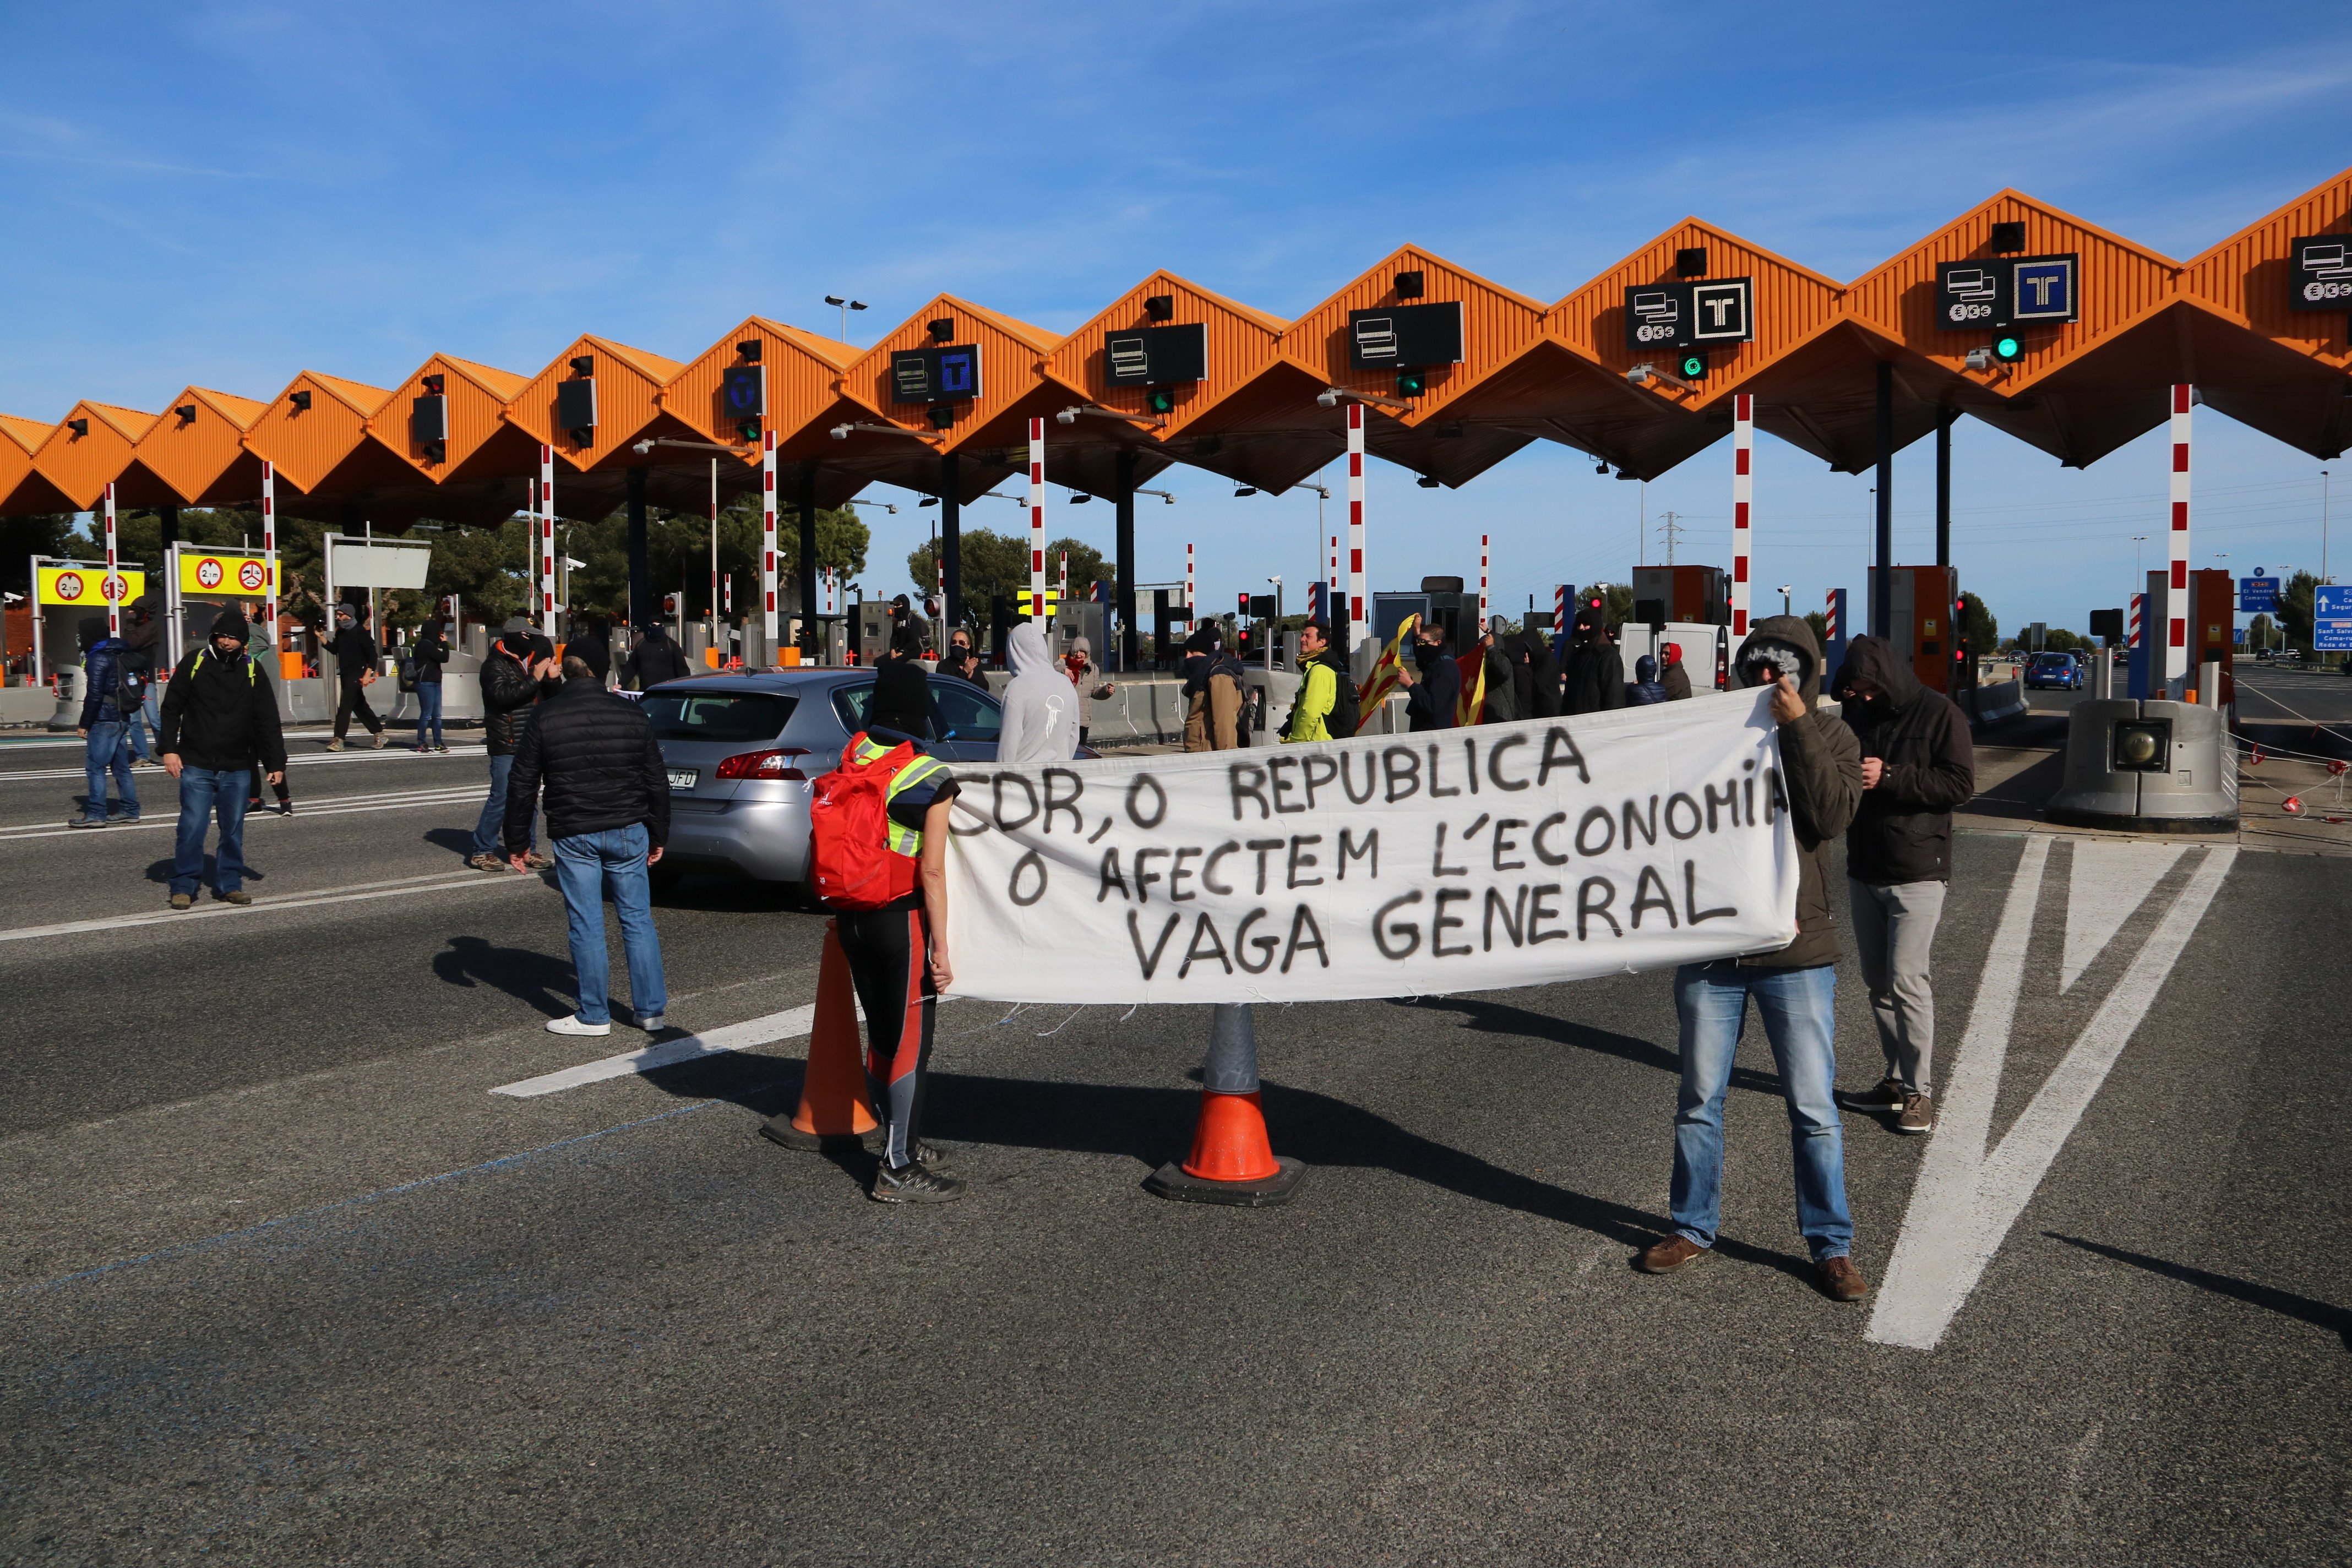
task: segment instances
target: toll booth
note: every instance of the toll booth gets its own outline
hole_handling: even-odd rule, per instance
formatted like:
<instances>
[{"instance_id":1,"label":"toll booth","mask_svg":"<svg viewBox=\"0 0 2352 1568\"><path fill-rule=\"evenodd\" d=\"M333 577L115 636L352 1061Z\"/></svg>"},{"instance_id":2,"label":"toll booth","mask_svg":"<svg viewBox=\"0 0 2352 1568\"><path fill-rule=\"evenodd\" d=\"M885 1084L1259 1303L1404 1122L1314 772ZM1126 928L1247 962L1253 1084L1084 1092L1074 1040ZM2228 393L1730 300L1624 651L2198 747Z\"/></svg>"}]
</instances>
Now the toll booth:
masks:
<instances>
[{"instance_id":1,"label":"toll booth","mask_svg":"<svg viewBox=\"0 0 2352 1568\"><path fill-rule=\"evenodd\" d=\"M1191 605L1183 601L1181 591L1155 587L1152 591L1155 662L1161 670L1181 668L1182 637L1177 627L1190 628L1193 621Z\"/></svg>"},{"instance_id":2,"label":"toll booth","mask_svg":"<svg viewBox=\"0 0 2352 1568\"><path fill-rule=\"evenodd\" d=\"M852 632L858 662L869 666L889 650L894 627L891 601L885 599L861 599L852 607Z\"/></svg>"},{"instance_id":3,"label":"toll booth","mask_svg":"<svg viewBox=\"0 0 2352 1568\"><path fill-rule=\"evenodd\" d=\"M1727 626L1730 623L1729 575L1721 568L1701 565L1638 566L1633 571L1633 621L1643 624L1675 623L1685 625Z\"/></svg>"},{"instance_id":4,"label":"toll booth","mask_svg":"<svg viewBox=\"0 0 2352 1568\"><path fill-rule=\"evenodd\" d=\"M1887 638L1898 654L1910 659L1915 676L1926 686L1958 700L1973 679L1973 658L1961 657L1965 626L1958 618L1960 612L1957 569L1949 566L1899 566L1891 569ZM1875 603L1878 568L1870 568L1869 587ZM1829 670L1824 679L1834 679L1835 670Z\"/></svg>"},{"instance_id":5,"label":"toll booth","mask_svg":"<svg viewBox=\"0 0 2352 1568\"><path fill-rule=\"evenodd\" d=\"M174 667L190 647L201 647L209 635L212 622L225 605L236 603L249 620L260 618L260 606L270 595L270 562L265 552L247 548L212 548L174 542L167 550L164 571L166 649ZM283 679L299 679L299 657L278 652L277 673ZM296 674L287 674L287 659L293 659ZM272 626L266 634L274 645L278 632Z\"/></svg>"},{"instance_id":6,"label":"toll booth","mask_svg":"<svg viewBox=\"0 0 2352 1568\"><path fill-rule=\"evenodd\" d=\"M2192 689L2199 684L2204 664L2210 662L2219 664L2221 688L2220 706L2227 710L2234 705L2233 658L2236 646L2236 586L2226 569L2202 569L2190 572L2187 632L2189 685ZM2187 700L2202 700L2202 693Z\"/></svg>"},{"instance_id":7,"label":"toll booth","mask_svg":"<svg viewBox=\"0 0 2352 1568\"><path fill-rule=\"evenodd\" d=\"M81 665L79 625L88 615L104 616L110 602L127 606L147 593L146 572L137 565L120 565L110 574L104 563L35 555L29 558L35 584L35 614L31 618L32 676L37 682L62 667Z\"/></svg>"},{"instance_id":8,"label":"toll booth","mask_svg":"<svg viewBox=\"0 0 2352 1568\"><path fill-rule=\"evenodd\" d=\"M1433 622L1444 626L1457 653L1475 642L1479 632L1472 626L1465 642L1465 616L1475 621L1477 613L1476 595L1465 592L1465 579L1459 576L1424 576L1418 593L1376 593L1374 596L1372 634L1379 646L1384 649L1408 616L1419 616L1424 625Z\"/></svg>"}]
</instances>

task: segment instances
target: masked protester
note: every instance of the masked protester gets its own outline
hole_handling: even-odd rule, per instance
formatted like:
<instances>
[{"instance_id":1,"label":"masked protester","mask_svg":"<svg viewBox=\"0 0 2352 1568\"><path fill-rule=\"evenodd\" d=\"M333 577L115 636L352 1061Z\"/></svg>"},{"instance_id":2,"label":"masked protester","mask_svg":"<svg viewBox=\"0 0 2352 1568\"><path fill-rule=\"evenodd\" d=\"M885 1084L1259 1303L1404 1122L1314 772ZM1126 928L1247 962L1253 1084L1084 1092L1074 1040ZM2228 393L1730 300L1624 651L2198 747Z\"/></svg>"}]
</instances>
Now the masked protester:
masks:
<instances>
[{"instance_id":1,"label":"masked protester","mask_svg":"<svg viewBox=\"0 0 2352 1568\"><path fill-rule=\"evenodd\" d=\"M1013 626L1007 637L1012 677L1003 695L1003 710L996 759L1004 764L1071 760L1079 746L1078 700L1067 677L1053 661L1043 624L1030 619Z\"/></svg>"},{"instance_id":2,"label":"masked protester","mask_svg":"<svg viewBox=\"0 0 2352 1568\"><path fill-rule=\"evenodd\" d=\"M274 794L278 816L289 818L295 814L291 797L290 769L281 769L272 779L264 763L257 759L250 772L247 813L263 809L265 787ZM276 649L268 636L269 628L263 621L257 619L248 623L247 657L266 671L278 668L274 657Z\"/></svg>"},{"instance_id":3,"label":"masked protester","mask_svg":"<svg viewBox=\"0 0 2352 1568\"><path fill-rule=\"evenodd\" d=\"M1559 716L1561 709L1561 672L1549 637L1531 622L1509 647L1517 710L1520 718L1548 718Z\"/></svg>"},{"instance_id":4,"label":"masked protester","mask_svg":"<svg viewBox=\"0 0 2352 1568\"><path fill-rule=\"evenodd\" d=\"M562 689L551 645L532 632L528 622L518 615L508 621L484 657L479 676L484 710L484 738L488 767L488 791L474 833L467 864L485 872L505 871L509 862L497 851L505 818L514 752L534 704ZM525 836L526 865L541 870L554 864Z\"/></svg>"},{"instance_id":5,"label":"masked protester","mask_svg":"<svg viewBox=\"0 0 2352 1568\"><path fill-rule=\"evenodd\" d=\"M1501 616L1489 618L1487 629L1479 645L1483 652L1484 692L1479 719L1480 723L1507 722L1528 716L1518 704L1518 677L1510 654L1511 643L1507 622Z\"/></svg>"},{"instance_id":6,"label":"masked protester","mask_svg":"<svg viewBox=\"0 0 2352 1568\"><path fill-rule=\"evenodd\" d=\"M1461 685L1460 668L1442 622L1426 618L1415 628L1410 667L1400 671L1399 682L1407 688L1407 715L1410 732L1455 728Z\"/></svg>"},{"instance_id":7,"label":"masked protester","mask_svg":"<svg viewBox=\"0 0 2352 1568\"><path fill-rule=\"evenodd\" d=\"M1883 637L1853 637L1832 690L1861 752L1864 796L1846 836L1848 886L1857 942L1885 1066L1885 1076L1871 1090L1843 1098L1847 1107L1895 1114L1897 1131L1925 1135L1936 1127L1931 1082L1934 1018L1930 977L1931 951L1951 873L1951 811L1973 795L1973 750L1967 720L1948 699L1921 684L1906 660Z\"/></svg>"},{"instance_id":8,"label":"masked protester","mask_svg":"<svg viewBox=\"0 0 2352 1568\"><path fill-rule=\"evenodd\" d=\"M121 634L123 668L139 678L142 689L141 699L125 716L134 764L152 764L148 740L160 720L160 704L163 682L157 679L162 626L154 615L159 604L152 593L134 601L125 618Z\"/></svg>"},{"instance_id":9,"label":"masked protester","mask_svg":"<svg viewBox=\"0 0 2352 1568\"><path fill-rule=\"evenodd\" d=\"M84 616L78 628L83 647L84 695L77 733L86 741L86 794L83 816L68 820L70 827L102 828L111 820L128 824L140 821L141 808L131 766L130 726L135 723L143 686L126 693L123 639L110 634L105 616ZM115 781L119 814L110 817L107 781L110 773Z\"/></svg>"},{"instance_id":10,"label":"masked protester","mask_svg":"<svg viewBox=\"0 0 2352 1568\"><path fill-rule=\"evenodd\" d=\"M1819 1289L1837 1301L1859 1301L1870 1287L1851 1257L1853 1229L1843 1184L1842 1126L1834 1099L1835 963L1840 947L1828 886L1832 839L1848 829L1864 792L1860 750L1844 722L1819 711L1822 653L1806 621L1787 616L1764 618L1741 646L1735 668L1744 686L1773 688L1769 709L1778 730L1781 769L1761 787L1783 794L1798 851L1797 936L1780 951L1679 967L1675 976L1681 1064L1670 1208L1675 1231L1640 1255L1636 1266L1649 1274L1674 1271L1708 1256L1718 1232L1723 1161L1723 1107L1747 1009L1753 1001L1776 1064L1790 1122L1799 1230L1808 1245Z\"/></svg>"},{"instance_id":11,"label":"masked protester","mask_svg":"<svg viewBox=\"0 0 2352 1568\"><path fill-rule=\"evenodd\" d=\"M172 910L188 910L201 885L207 822L216 815L220 828L215 860L215 890L225 902L240 905L253 902L243 888L242 837L250 771L258 761L271 784L283 781L286 755L276 696L268 675L247 653L248 628L241 611L231 605L215 616L204 646L188 653L174 670L162 704L158 744L166 769L179 784L179 815L169 899Z\"/></svg>"},{"instance_id":12,"label":"masked protester","mask_svg":"<svg viewBox=\"0 0 2352 1568\"><path fill-rule=\"evenodd\" d=\"M1562 711L1573 715L1615 710L1625 706L1626 698L1622 662L1601 612L1589 605L1578 611L1573 626L1571 652L1565 678Z\"/></svg>"},{"instance_id":13,"label":"masked protester","mask_svg":"<svg viewBox=\"0 0 2352 1568\"><path fill-rule=\"evenodd\" d=\"M1101 679L1102 672L1093 660L1089 638L1080 636L1073 638L1063 658L1064 670L1078 696L1077 710L1080 745L1087 744L1090 731L1090 718L1093 700L1111 697L1116 691L1115 684Z\"/></svg>"},{"instance_id":14,"label":"masked protester","mask_svg":"<svg viewBox=\"0 0 2352 1568\"><path fill-rule=\"evenodd\" d=\"M1669 700L1665 687L1657 679L1658 661L1653 655L1642 655L1636 659L1634 682L1629 692L1629 705L1647 705L1664 703Z\"/></svg>"},{"instance_id":15,"label":"masked protester","mask_svg":"<svg viewBox=\"0 0 2352 1568\"><path fill-rule=\"evenodd\" d=\"M418 708L415 748L418 752L448 752L442 724L444 670L451 651L444 632L444 623L437 618L425 622L412 653Z\"/></svg>"},{"instance_id":16,"label":"masked protester","mask_svg":"<svg viewBox=\"0 0 2352 1568\"><path fill-rule=\"evenodd\" d=\"M364 689L377 679L374 666L379 656L377 644L366 626L366 608L345 604L334 606L335 630L329 649L335 658L339 698L332 736L326 750L342 751L350 724L355 714L380 749L388 742L383 720L373 712L365 697Z\"/></svg>"}]
</instances>

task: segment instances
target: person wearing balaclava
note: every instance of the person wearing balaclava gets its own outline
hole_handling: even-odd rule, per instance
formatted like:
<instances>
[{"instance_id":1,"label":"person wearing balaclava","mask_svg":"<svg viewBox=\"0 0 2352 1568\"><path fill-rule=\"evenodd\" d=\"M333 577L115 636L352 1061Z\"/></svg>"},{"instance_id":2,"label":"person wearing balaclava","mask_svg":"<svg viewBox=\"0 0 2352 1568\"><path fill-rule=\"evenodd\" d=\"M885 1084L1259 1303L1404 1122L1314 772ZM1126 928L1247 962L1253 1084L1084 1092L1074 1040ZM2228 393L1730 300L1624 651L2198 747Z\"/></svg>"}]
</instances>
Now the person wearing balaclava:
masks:
<instances>
[{"instance_id":1,"label":"person wearing balaclava","mask_svg":"<svg viewBox=\"0 0 2352 1568\"><path fill-rule=\"evenodd\" d=\"M1561 670L1552 648L1550 637L1531 617L1511 651L1517 711L1520 718L1557 718L1561 710Z\"/></svg>"},{"instance_id":2,"label":"person wearing balaclava","mask_svg":"<svg viewBox=\"0 0 2352 1568\"><path fill-rule=\"evenodd\" d=\"M1573 625L1570 659L1566 671L1561 712L1575 715L1616 710L1626 705L1626 695L1622 661L1601 610L1588 605L1578 611Z\"/></svg>"},{"instance_id":3,"label":"person wearing balaclava","mask_svg":"<svg viewBox=\"0 0 2352 1568\"><path fill-rule=\"evenodd\" d=\"M603 903L609 895L622 933L634 1021L649 1035L666 1028L667 991L659 942L651 908L649 869L662 859L672 817L667 770L643 706L606 689L612 648L605 636L591 635L566 645L561 666L563 683L555 695L533 707L514 753L502 831L509 863L518 872L529 869L533 816L544 786L547 828L567 916L569 946L576 972L577 1011L547 1022L547 1031L562 1036L604 1037L611 1028L610 964Z\"/></svg>"},{"instance_id":4,"label":"person wearing balaclava","mask_svg":"<svg viewBox=\"0 0 2352 1568\"><path fill-rule=\"evenodd\" d=\"M883 1131L882 1161L868 1195L883 1203L945 1203L963 1196L965 1183L938 1171L939 1153L919 1138L938 997L953 983L949 957L946 867L950 805L959 789L951 771L927 752L929 700L925 672L916 660L894 658L878 665L864 729L853 736L841 759L841 770L881 787L885 805L882 844L865 847L866 859L877 856L883 868L879 907L835 907L834 925L866 1021L868 1093ZM818 826L818 893L824 897L824 826ZM1032 622L1015 629L1014 636L1037 629Z\"/></svg>"},{"instance_id":5,"label":"person wearing balaclava","mask_svg":"<svg viewBox=\"0 0 2352 1568\"><path fill-rule=\"evenodd\" d=\"M79 621L78 631L83 648L83 700L76 731L86 742L86 793L83 815L68 820L69 827L101 828L110 822L137 823L142 810L131 773L130 727L138 722L138 698L124 695L121 684L125 651L122 638L110 634L105 616L89 616ZM110 773L115 781L119 812L110 818L107 781Z\"/></svg>"},{"instance_id":6,"label":"person wearing balaclava","mask_svg":"<svg viewBox=\"0 0 2352 1568\"><path fill-rule=\"evenodd\" d=\"M254 901L243 889L242 837L251 773L257 761L272 786L284 781L287 760L276 694L268 673L247 653L248 627L241 610L231 605L215 615L203 646L191 650L174 669L161 706L157 749L179 788L179 816L169 897L172 910L188 910L201 887L207 822L217 816L220 832L215 858L215 891L224 901L240 906Z\"/></svg>"},{"instance_id":7,"label":"person wearing balaclava","mask_svg":"<svg viewBox=\"0 0 2352 1568\"><path fill-rule=\"evenodd\" d=\"M1412 651L1412 668L1400 671L1399 679L1408 689L1407 710L1410 732L1455 728L1461 687L1460 666L1451 648L1444 622L1426 617L1416 626Z\"/></svg>"},{"instance_id":8,"label":"person wearing balaclava","mask_svg":"<svg viewBox=\"0 0 2352 1568\"><path fill-rule=\"evenodd\" d=\"M375 664L379 656L376 642L367 627L365 607L339 603L334 609L335 630L329 649L335 660L339 697L332 735L326 750L342 751L352 719L356 714L379 750L388 743L383 721L374 713L364 697L364 688L376 679Z\"/></svg>"},{"instance_id":9,"label":"person wearing balaclava","mask_svg":"<svg viewBox=\"0 0 2352 1568\"><path fill-rule=\"evenodd\" d=\"M1973 749L1967 717L1945 695L1924 685L1887 639L1869 635L1853 637L1832 690L1861 750L1864 794L1846 837L1848 889L1862 966L1886 1068L1873 1089L1843 1097L1847 1107L1892 1114L1898 1132L1924 1135L1936 1128L1931 1080L1934 1022L1929 959L1952 870L1952 811L1974 794Z\"/></svg>"},{"instance_id":10,"label":"person wearing balaclava","mask_svg":"<svg viewBox=\"0 0 2352 1568\"><path fill-rule=\"evenodd\" d=\"M1032 619L1013 626L1007 640L1012 678L1003 695L1003 715L995 760L1005 764L1067 761L1075 757L1079 744L1078 697L1070 680L1053 660L1044 625Z\"/></svg>"},{"instance_id":11,"label":"person wearing balaclava","mask_svg":"<svg viewBox=\"0 0 2352 1568\"><path fill-rule=\"evenodd\" d=\"M1669 1208L1674 1229L1634 1260L1644 1273L1670 1273L1708 1255L1717 1237L1724 1150L1723 1109L1744 1017L1752 1001L1774 1058L1790 1122L1798 1225L1811 1257L1815 1286L1834 1301L1860 1301L1870 1285L1852 1258L1853 1226L1844 1189L1842 1128L1834 1096L1835 963L1841 948L1830 889L1833 841L1853 823L1864 793L1861 751L1844 721L1820 711L1822 650L1801 617L1782 616L1762 619L1739 647L1734 670L1743 687L1760 688L1758 716L1776 726L1780 764L1756 783L1768 824L1784 809L1797 850L1796 935L1780 950L1680 966L1673 981L1679 1022L1680 1072Z\"/></svg>"},{"instance_id":12,"label":"person wearing balaclava","mask_svg":"<svg viewBox=\"0 0 2352 1568\"><path fill-rule=\"evenodd\" d=\"M1511 636L1507 619L1497 615L1488 619L1486 634L1480 640L1484 681L1479 723L1509 722L1528 715L1519 709L1517 675L1511 658Z\"/></svg>"}]
</instances>

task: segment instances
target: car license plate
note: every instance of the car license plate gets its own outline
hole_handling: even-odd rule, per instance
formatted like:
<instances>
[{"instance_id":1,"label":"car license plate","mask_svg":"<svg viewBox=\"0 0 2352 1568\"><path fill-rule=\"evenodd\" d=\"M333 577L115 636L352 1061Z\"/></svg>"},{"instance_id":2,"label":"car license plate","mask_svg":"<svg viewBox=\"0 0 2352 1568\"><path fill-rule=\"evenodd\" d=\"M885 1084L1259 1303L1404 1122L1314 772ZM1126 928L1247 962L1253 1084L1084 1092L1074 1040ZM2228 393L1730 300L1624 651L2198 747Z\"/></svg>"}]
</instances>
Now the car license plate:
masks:
<instances>
[{"instance_id":1,"label":"car license plate","mask_svg":"<svg viewBox=\"0 0 2352 1568\"><path fill-rule=\"evenodd\" d=\"M671 788L678 790L689 790L695 787L698 777L698 770L668 770L668 782Z\"/></svg>"}]
</instances>

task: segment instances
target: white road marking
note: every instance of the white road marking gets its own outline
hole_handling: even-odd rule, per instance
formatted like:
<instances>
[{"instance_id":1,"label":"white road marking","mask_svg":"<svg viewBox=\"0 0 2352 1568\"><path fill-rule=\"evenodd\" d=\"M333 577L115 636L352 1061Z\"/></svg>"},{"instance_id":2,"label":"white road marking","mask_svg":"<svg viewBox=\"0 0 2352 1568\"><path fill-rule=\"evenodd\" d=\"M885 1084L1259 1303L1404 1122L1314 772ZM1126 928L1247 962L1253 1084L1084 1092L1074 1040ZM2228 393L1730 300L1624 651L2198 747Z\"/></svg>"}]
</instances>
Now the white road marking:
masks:
<instances>
[{"instance_id":1,"label":"white road marking","mask_svg":"<svg viewBox=\"0 0 2352 1568\"><path fill-rule=\"evenodd\" d=\"M360 812L401 809L460 803L478 803L485 796L486 785L469 784L451 788L396 792L298 803L294 821ZM79 829L52 822L0 827L0 842L73 836L89 837L131 831L176 828L176 808L143 815L137 823L116 822L102 829ZM286 821L268 806L247 811L247 826L258 820Z\"/></svg>"},{"instance_id":2,"label":"white road marking","mask_svg":"<svg viewBox=\"0 0 2352 1568\"><path fill-rule=\"evenodd\" d=\"M2129 915L2139 908L2154 887L2179 858L2183 846L2079 839L2074 843L2060 984L2061 994L2072 989L2084 969L2100 954Z\"/></svg>"},{"instance_id":3,"label":"white road marking","mask_svg":"<svg viewBox=\"0 0 2352 1568\"><path fill-rule=\"evenodd\" d=\"M2011 1028L2047 854L2047 838L2029 838L1981 975L1977 999L1939 1117L1864 1338L1872 1342L1922 1350L1935 1349L2154 1002L2235 861L2235 846L2210 847L2106 1000L1997 1146L1987 1151L1990 1118Z\"/></svg>"},{"instance_id":4,"label":"white road marking","mask_svg":"<svg viewBox=\"0 0 2352 1568\"><path fill-rule=\"evenodd\" d=\"M258 899L250 906L203 903L187 911L160 910L67 922L46 926L0 930L0 942L195 921L233 915L254 916L278 911L423 893L458 891L485 887L544 887L539 877L469 872L458 878L439 874L383 884L369 884L304 895Z\"/></svg>"},{"instance_id":5,"label":"white road marking","mask_svg":"<svg viewBox=\"0 0 2352 1568\"><path fill-rule=\"evenodd\" d=\"M754 1047L808 1034L813 1024L815 1005L808 1004L719 1029L651 1046L638 1051L610 1057L493 1089L492 1093L513 1098L534 1098L620 1077L646 1073L713 1053Z\"/></svg>"},{"instance_id":6,"label":"white road marking","mask_svg":"<svg viewBox=\"0 0 2352 1568\"><path fill-rule=\"evenodd\" d=\"M362 763L432 762L486 755L486 747L478 745L453 747L449 753L415 753L412 748L401 746L332 753L293 755L289 758L289 768ZM0 784L20 782L85 780L86 769L79 767L68 769L45 769L18 771L0 770ZM137 769L133 777L166 777L161 766ZM85 743L77 740L70 744L79 747Z\"/></svg>"}]
</instances>

